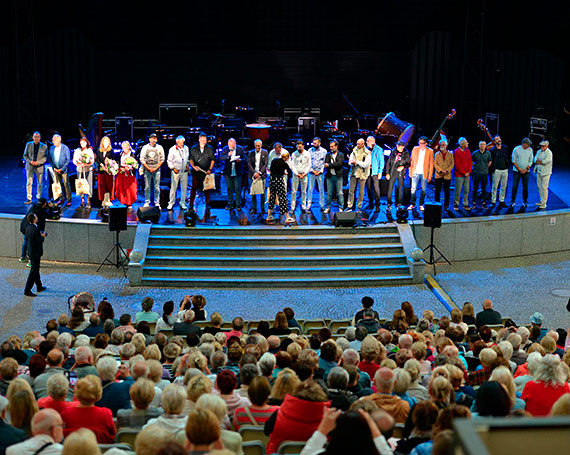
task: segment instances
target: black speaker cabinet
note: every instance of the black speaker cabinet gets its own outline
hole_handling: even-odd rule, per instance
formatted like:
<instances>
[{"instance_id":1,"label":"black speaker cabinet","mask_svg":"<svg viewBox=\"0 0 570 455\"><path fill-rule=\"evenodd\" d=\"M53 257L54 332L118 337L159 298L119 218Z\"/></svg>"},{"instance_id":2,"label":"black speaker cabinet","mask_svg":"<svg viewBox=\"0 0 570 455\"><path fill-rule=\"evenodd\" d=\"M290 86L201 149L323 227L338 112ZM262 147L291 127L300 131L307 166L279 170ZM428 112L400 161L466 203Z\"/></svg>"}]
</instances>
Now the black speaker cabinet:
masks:
<instances>
[{"instance_id":1,"label":"black speaker cabinet","mask_svg":"<svg viewBox=\"0 0 570 455\"><path fill-rule=\"evenodd\" d=\"M335 227L354 227L356 223L356 212L336 212L334 218L334 223Z\"/></svg>"},{"instance_id":2,"label":"black speaker cabinet","mask_svg":"<svg viewBox=\"0 0 570 455\"><path fill-rule=\"evenodd\" d=\"M109 207L109 230L112 232L119 232L127 230L127 207L124 205L120 205L118 206L113 206Z\"/></svg>"},{"instance_id":3,"label":"black speaker cabinet","mask_svg":"<svg viewBox=\"0 0 570 455\"><path fill-rule=\"evenodd\" d=\"M137 211L137 217L139 221L143 223L146 222L157 223L160 219L161 212L159 207L153 206L148 207L140 207Z\"/></svg>"},{"instance_id":4,"label":"black speaker cabinet","mask_svg":"<svg viewBox=\"0 0 570 455\"><path fill-rule=\"evenodd\" d=\"M442 215L442 203L426 203L424 207L424 227L437 228L441 227Z\"/></svg>"}]
</instances>

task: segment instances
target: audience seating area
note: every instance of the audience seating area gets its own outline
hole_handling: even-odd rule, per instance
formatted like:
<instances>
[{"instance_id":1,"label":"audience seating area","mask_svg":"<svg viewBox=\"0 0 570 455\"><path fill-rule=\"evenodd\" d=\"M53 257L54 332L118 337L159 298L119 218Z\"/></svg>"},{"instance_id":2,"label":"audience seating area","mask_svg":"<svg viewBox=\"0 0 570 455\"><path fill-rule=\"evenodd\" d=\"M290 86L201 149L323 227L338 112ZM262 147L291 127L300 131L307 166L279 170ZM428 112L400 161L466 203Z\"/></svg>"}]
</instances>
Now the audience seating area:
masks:
<instances>
[{"instance_id":1,"label":"audience seating area","mask_svg":"<svg viewBox=\"0 0 570 455\"><path fill-rule=\"evenodd\" d=\"M204 296L185 298L176 312L174 302L164 302L161 313L153 311L154 300L145 297L137 314L115 316L112 303L104 300L95 307L92 297L83 293L71 303L71 314L62 314L36 331L9 336L0 347L0 455L35 453L25 451L49 441L54 453L70 454L79 446L86 455L206 453L224 448L237 455L348 453L438 455L454 453L456 441L451 435L455 423L492 417L494 422L533 422L537 417L570 419L570 347L566 330L537 311L528 321L514 321L501 315L488 299L480 306L466 302L461 309L437 316L429 310L418 316L408 301L391 315L377 315L372 298L362 298L362 308L350 319L297 319L291 307L278 312L273 321L236 318L226 322L218 311L206 314ZM555 447L558 433L568 427L556 423L551 426ZM514 438L523 424L507 433Z\"/></svg>"}]
</instances>

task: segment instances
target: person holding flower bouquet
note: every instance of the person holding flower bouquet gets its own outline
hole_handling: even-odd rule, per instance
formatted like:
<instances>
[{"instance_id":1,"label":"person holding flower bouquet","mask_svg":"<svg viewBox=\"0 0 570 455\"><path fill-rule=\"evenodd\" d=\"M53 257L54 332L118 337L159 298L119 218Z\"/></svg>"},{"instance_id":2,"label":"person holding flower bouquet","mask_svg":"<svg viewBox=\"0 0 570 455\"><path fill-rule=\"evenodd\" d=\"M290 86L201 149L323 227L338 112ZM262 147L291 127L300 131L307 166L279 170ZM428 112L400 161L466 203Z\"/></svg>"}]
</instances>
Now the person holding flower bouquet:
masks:
<instances>
[{"instance_id":1,"label":"person holding flower bouquet","mask_svg":"<svg viewBox=\"0 0 570 455\"><path fill-rule=\"evenodd\" d=\"M115 187L115 180L114 176L117 172L113 173L117 165L114 159L114 153L112 148L110 139L108 136L104 136L101 140L99 148L96 153L96 161L98 165L98 195L104 209L112 205L112 200L114 199Z\"/></svg>"},{"instance_id":2,"label":"person holding flower bouquet","mask_svg":"<svg viewBox=\"0 0 570 455\"><path fill-rule=\"evenodd\" d=\"M116 196L120 202L130 208L137 199L137 191L136 170L138 167L138 163L133 156L131 145L127 140L121 143L122 150L120 156L120 166L116 181Z\"/></svg>"},{"instance_id":3,"label":"person holding flower bouquet","mask_svg":"<svg viewBox=\"0 0 570 455\"><path fill-rule=\"evenodd\" d=\"M92 208L91 207L89 199L93 192L93 166L95 159L93 150L89 143L88 139L85 137L81 137L80 142L80 147L74 150L73 161L77 169L77 178L86 181L88 185L88 193L79 193L77 187L76 191L81 199L80 207ZM78 186L76 182L76 187Z\"/></svg>"}]
</instances>

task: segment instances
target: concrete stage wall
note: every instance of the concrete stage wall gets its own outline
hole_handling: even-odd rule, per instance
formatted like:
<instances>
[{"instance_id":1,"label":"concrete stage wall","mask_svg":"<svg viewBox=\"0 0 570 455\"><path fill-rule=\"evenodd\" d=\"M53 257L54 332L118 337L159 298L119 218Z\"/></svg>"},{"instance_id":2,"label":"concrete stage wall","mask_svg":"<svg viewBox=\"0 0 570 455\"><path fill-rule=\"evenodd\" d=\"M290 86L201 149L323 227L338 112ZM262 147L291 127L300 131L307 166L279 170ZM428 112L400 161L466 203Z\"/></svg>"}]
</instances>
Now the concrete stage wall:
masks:
<instances>
[{"instance_id":1,"label":"concrete stage wall","mask_svg":"<svg viewBox=\"0 0 570 455\"><path fill-rule=\"evenodd\" d=\"M99 220L92 220L64 218L57 221L47 220L46 225L46 231L48 235L44 243L44 254L43 259L49 260L98 264L102 262L114 244L115 238L115 233L109 231L108 224L103 223ZM20 226L22 215L14 215L0 214L0 256L7 257L20 257L23 236L20 232ZM128 231L120 233L120 242L125 250L131 249L135 239L136 224L128 225Z\"/></svg>"},{"instance_id":2,"label":"concrete stage wall","mask_svg":"<svg viewBox=\"0 0 570 455\"><path fill-rule=\"evenodd\" d=\"M456 261L510 257L570 250L570 212L563 210L539 213L453 219L443 219L441 228L435 230L434 243L450 261ZM73 219L66 218L58 221L47 221L46 229L48 236L44 245L44 259L60 261L90 263L97 264L102 262L114 243L114 234L108 230L108 225L97 220ZM22 236L19 230L21 216L0 214L0 257L20 257ZM410 224L419 247L423 248L430 243L430 229L423 226L423 221L418 221ZM121 245L126 249L132 248L135 238L136 224L130 224L127 231L120 234Z\"/></svg>"},{"instance_id":3,"label":"concrete stage wall","mask_svg":"<svg viewBox=\"0 0 570 455\"><path fill-rule=\"evenodd\" d=\"M451 261L465 261L469 260L513 257L570 250L570 212L564 210L536 213L454 219L443 219L441 228L434 230L434 245ZM418 246L422 249L429 245L431 229L423 226L423 221L414 222L412 227ZM427 261L430 257L424 257Z\"/></svg>"}]
</instances>

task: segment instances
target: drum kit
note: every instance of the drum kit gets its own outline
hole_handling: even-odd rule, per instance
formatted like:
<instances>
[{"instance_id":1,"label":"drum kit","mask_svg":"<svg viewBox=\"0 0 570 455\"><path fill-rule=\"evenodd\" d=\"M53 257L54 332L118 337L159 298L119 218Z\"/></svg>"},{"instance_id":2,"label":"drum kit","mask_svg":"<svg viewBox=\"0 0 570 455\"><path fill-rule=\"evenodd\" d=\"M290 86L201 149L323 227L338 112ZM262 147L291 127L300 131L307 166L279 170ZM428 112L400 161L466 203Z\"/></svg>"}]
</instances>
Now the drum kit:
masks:
<instances>
[{"instance_id":1,"label":"drum kit","mask_svg":"<svg viewBox=\"0 0 570 455\"><path fill-rule=\"evenodd\" d=\"M415 131L415 126L400 119L396 116L394 112L388 112L379 123L375 132L385 143L394 145L399 141L403 141L407 147L407 145L411 139Z\"/></svg>"}]
</instances>

